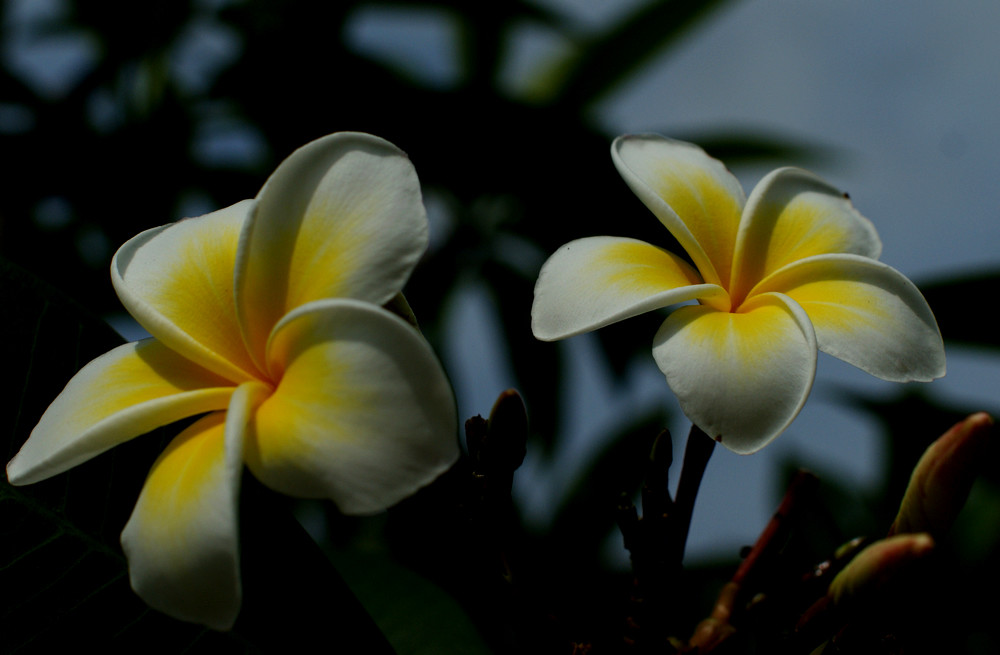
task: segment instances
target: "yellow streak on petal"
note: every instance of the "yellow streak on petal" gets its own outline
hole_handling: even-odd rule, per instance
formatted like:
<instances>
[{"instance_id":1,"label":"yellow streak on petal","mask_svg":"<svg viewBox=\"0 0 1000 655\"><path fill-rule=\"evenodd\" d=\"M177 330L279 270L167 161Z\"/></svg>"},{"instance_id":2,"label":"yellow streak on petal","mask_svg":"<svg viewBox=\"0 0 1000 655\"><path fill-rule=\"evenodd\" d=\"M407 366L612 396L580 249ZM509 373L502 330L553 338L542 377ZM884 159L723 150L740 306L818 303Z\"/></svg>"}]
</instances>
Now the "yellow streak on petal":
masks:
<instances>
[{"instance_id":1,"label":"yellow streak on petal","mask_svg":"<svg viewBox=\"0 0 1000 655\"><path fill-rule=\"evenodd\" d=\"M844 195L815 176L802 170L785 168L773 172L763 180L753 192L747 206L747 213L738 238L737 269L731 290L738 302L753 286L772 273L789 264L812 256L830 254L852 254L875 258L879 255L881 247L876 231L870 222L858 213Z\"/></svg>"},{"instance_id":2,"label":"yellow streak on petal","mask_svg":"<svg viewBox=\"0 0 1000 655\"><path fill-rule=\"evenodd\" d=\"M639 294L651 294L674 288L702 283L700 276L692 267L679 258L659 249L640 242L620 242L608 246L601 252L602 258L608 261L608 270L612 271L606 280L608 284L628 293Z\"/></svg>"},{"instance_id":3,"label":"yellow streak on petal","mask_svg":"<svg viewBox=\"0 0 1000 655\"><path fill-rule=\"evenodd\" d=\"M771 203L762 204L759 211L765 213L775 213L773 232L765 252L757 255L763 259L763 276L793 261L815 255L845 251L848 245L844 227L839 223L829 219L829 214L840 211L840 207L827 209L826 204L831 204L831 199L824 197L818 198L803 194L782 207Z\"/></svg>"},{"instance_id":4,"label":"yellow streak on petal","mask_svg":"<svg viewBox=\"0 0 1000 655\"><path fill-rule=\"evenodd\" d=\"M237 534L237 499L241 469L240 434L226 434L233 429L231 412L215 412L200 419L174 438L152 467L132 514L121 535L121 543L128 559L130 579L133 589L150 606L182 620L199 622L220 631L231 628L239 610L240 592ZM246 396L245 390L236 394Z\"/></svg>"},{"instance_id":5,"label":"yellow streak on petal","mask_svg":"<svg viewBox=\"0 0 1000 655\"><path fill-rule=\"evenodd\" d=\"M245 454L247 464L259 479L285 493L301 497L323 497L327 490L321 480L317 480L311 464L324 458L323 452L336 444L348 448L363 448L364 444L357 440L361 435L350 429L351 417L393 410L380 403L379 370L370 371L370 385L359 384L357 375L349 375L344 365L338 365L322 347L313 347L297 355L284 372L281 382L273 394L260 405L248 430Z\"/></svg>"},{"instance_id":6,"label":"yellow streak on petal","mask_svg":"<svg viewBox=\"0 0 1000 655\"><path fill-rule=\"evenodd\" d=\"M125 289L122 298L129 310L155 336L179 352L239 381L259 375L245 347L237 319L234 296L234 268L240 234L247 212L246 202L204 216L186 219L171 225L143 240L143 234L122 248L130 256L127 261L119 262ZM223 370L237 368L241 373ZM198 346L187 343L192 338Z\"/></svg>"},{"instance_id":7,"label":"yellow streak on petal","mask_svg":"<svg viewBox=\"0 0 1000 655\"><path fill-rule=\"evenodd\" d=\"M426 246L427 224L416 174L406 155L390 144L371 135L340 133L314 141L293 153L272 174L258 196L257 211L241 237L237 276L237 302L244 338L255 360L263 367L266 344L273 327L289 312L312 301L346 296L381 305L398 294Z\"/></svg>"},{"instance_id":8,"label":"yellow streak on petal","mask_svg":"<svg viewBox=\"0 0 1000 655\"><path fill-rule=\"evenodd\" d=\"M768 366L768 360L771 356L775 339L783 336L788 321L787 312L779 306L769 305L750 306L746 303L736 312L723 312L706 309L700 320L691 324L693 329L689 337L693 342L716 349L716 358L727 363L727 368L737 362L743 372L733 383L745 389L756 385L756 374Z\"/></svg>"},{"instance_id":9,"label":"yellow streak on petal","mask_svg":"<svg viewBox=\"0 0 1000 655\"><path fill-rule=\"evenodd\" d=\"M811 257L784 267L761 282L752 293L779 292L794 300L805 311L814 327L820 349L880 378L895 381L932 380L945 374L945 360L942 340L931 310L915 286L898 271L869 258L851 254L829 254Z\"/></svg>"},{"instance_id":10,"label":"yellow streak on petal","mask_svg":"<svg viewBox=\"0 0 1000 655\"><path fill-rule=\"evenodd\" d=\"M784 339L789 328L788 312L779 305L769 303L765 297L764 302L746 303L736 312L721 312L705 306L683 308L684 313L698 318L689 322L684 331L684 341L693 349L713 352L713 359L718 363L711 375L717 375L721 371L728 371L728 387L748 391L767 393L761 382L767 378L774 365L773 359L777 341ZM719 397L719 403L725 402L725 398Z\"/></svg>"},{"instance_id":11,"label":"yellow streak on petal","mask_svg":"<svg viewBox=\"0 0 1000 655\"><path fill-rule=\"evenodd\" d=\"M282 314L313 300L330 297L342 297L351 295L349 287L350 275L360 264L352 253L361 253L371 235L360 234L368 221L360 220L356 216L366 216L365 210L348 213L334 205L328 197L311 203L295 244L291 249L292 255L289 268L289 284L288 294ZM338 230L324 229L329 216L338 214L343 218ZM360 228L352 230L348 227Z\"/></svg>"},{"instance_id":12,"label":"yellow streak on petal","mask_svg":"<svg viewBox=\"0 0 1000 655\"><path fill-rule=\"evenodd\" d=\"M863 276L877 263L861 261L857 269L850 266L859 260L843 260L817 259L785 270L767 280L754 291L777 290L791 297L804 308L819 333L835 332L856 333L867 331L884 332L893 324L892 305L881 302L879 295L878 278L867 279Z\"/></svg>"},{"instance_id":13,"label":"yellow streak on petal","mask_svg":"<svg viewBox=\"0 0 1000 655\"><path fill-rule=\"evenodd\" d=\"M184 544L183 540L172 542L172 534L183 539L184 531L172 531L168 526L175 524L188 525L193 517L201 513L200 509L206 489L214 489L225 484L221 477L225 475L224 458L224 438L225 412L216 412L206 416L184 431L173 440L155 462L145 483L143 493L144 511L147 516L155 516L162 529L158 530L158 537L165 542L161 544L162 550L168 553Z\"/></svg>"},{"instance_id":14,"label":"yellow streak on petal","mask_svg":"<svg viewBox=\"0 0 1000 655\"><path fill-rule=\"evenodd\" d=\"M191 391L219 389L218 397L223 408L232 390L232 383L201 368L173 352L154 340L150 339L121 347L121 355L113 357L107 356L102 360L108 364L96 370L100 376L89 384L75 385L76 393L86 395L74 403L73 423L80 425L91 425L122 410L156 400ZM134 350L134 356L124 356L130 348Z\"/></svg>"},{"instance_id":15,"label":"yellow streak on petal","mask_svg":"<svg viewBox=\"0 0 1000 655\"><path fill-rule=\"evenodd\" d=\"M91 362L75 375L48 408L17 455L8 465L8 475L13 484L27 484L55 475L89 459L120 443L160 426L183 418L226 407L233 392L232 383L186 360L153 339L122 345Z\"/></svg>"},{"instance_id":16,"label":"yellow streak on petal","mask_svg":"<svg viewBox=\"0 0 1000 655\"><path fill-rule=\"evenodd\" d=\"M824 333L830 331L852 333L871 330L879 333L893 318L886 311L887 307L872 303L866 286L847 280L820 280L802 284L786 293L800 304L809 316L818 332Z\"/></svg>"},{"instance_id":17,"label":"yellow streak on petal","mask_svg":"<svg viewBox=\"0 0 1000 655\"><path fill-rule=\"evenodd\" d=\"M769 294L744 305L738 313L718 312L704 305L683 307L669 315L654 340L653 356L687 416L712 437L721 437L723 445L737 453L749 453L758 450L779 434L797 414L809 392L815 370L816 343L804 311L777 294Z\"/></svg>"},{"instance_id":18,"label":"yellow streak on petal","mask_svg":"<svg viewBox=\"0 0 1000 655\"><path fill-rule=\"evenodd\" d=\"M174 313L175 321L186 326L211 329L213 343L225 356L244 368L253 371L252 365L246 355L235 319L232 279L234 253L228 247L224 253L207 242L192 242L180 255L170 273L170 284L161 288L159 304L177 309Z\"/></svg>"},{"instance_id":19,"label":"yellow streak on petal","mask_svg":"<svg viewBox=\"0 0 1000 655\"><path fill-rule=\"evenodd\" d=\"M247 426L244 459L255 476L270 488L293 496L331 498L346 513L365 513L382 510L429 481L454 461L457 451L453 435L456 417L451 391L435 357L423 338L401 319L376 306L357 300L335 299L312 303L294 310L277 326L268 347L268 367L283 374L272 395L262 402Z\"/></svg>"},{"instance_id":20,"label":"yellow streak on petal","mask_svg":"<svg viewBox=\"0 0 1000 655\"><path fill-rule=\"evenodd\" d=\"M736 197L714 177L707 172L683 166L681 162L662 162L655 171L652 187L677 214L687 227L705 252L719 277L718 282L724 287L728 287L736 236L742 210L741 199ZM717 281L705 277L710 282Z\"/></svg>"}]
</instances>

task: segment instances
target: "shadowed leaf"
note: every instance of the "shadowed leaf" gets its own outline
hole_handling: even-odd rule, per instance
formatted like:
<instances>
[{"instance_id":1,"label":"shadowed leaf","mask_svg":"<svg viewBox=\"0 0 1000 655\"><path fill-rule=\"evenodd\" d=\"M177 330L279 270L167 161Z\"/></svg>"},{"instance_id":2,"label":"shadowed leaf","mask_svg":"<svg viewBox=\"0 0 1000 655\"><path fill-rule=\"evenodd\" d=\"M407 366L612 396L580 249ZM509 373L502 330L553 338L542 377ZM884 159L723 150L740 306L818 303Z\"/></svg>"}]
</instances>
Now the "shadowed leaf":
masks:
<instances>
[{"instance_id":1,"label":"shadowed leaf","mask_svg":"<svg viewBox=\"0 0 1000 655\"><path fill-rule=\"evenodd\" d=\"M993 297L1000 282L1000 272L993 271L918 285L934 313L945 340L966 345L1000 348L1000 332L994 323L985 316L970 317L967 309L981 303L983 299Z\"/></svg>"}]
</instances>

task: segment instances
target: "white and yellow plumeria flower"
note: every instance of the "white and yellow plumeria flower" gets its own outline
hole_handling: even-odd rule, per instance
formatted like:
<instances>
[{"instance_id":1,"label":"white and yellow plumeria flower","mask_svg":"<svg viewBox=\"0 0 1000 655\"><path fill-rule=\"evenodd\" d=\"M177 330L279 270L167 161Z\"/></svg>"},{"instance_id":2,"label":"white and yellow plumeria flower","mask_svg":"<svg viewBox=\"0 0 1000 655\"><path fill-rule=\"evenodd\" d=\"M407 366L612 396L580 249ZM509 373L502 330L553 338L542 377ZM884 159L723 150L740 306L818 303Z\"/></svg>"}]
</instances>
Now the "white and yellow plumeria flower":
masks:
<instances>
[{"instance_id":1,"label":"white and yellow plumeria flower","mask_svg":"<svg viewBox=\"0 0 1000 655\"><path fill-rule=\"evenodd\" d=\"M641 313L687 301L700 301L671 312L655 336L652 355L690 420L735 453L751 453L765 446L788 426L803 406L813 383L818 349L890 381L930 380L944 375L945 359L941 336L929 307L915 286L897 271L877 261L882 246L872 224L854 209L846 196L811 174L795 168L781 168L764 177L747 200L737 180L723 165L696 146L651 134L619 137L612 146L612 159L627 183L684 248L694 265L667 251L634 239L605 236L579 239L563 246L543 266L536 287L531 321L535 337L550 341L586 332Z\"/></svg>"},{"instance_id":2,"label":"white and yellow plumeria flower","mask_svg":"<svg viewBox=\"0 0 1000 655\"><path fill-rule=\"evenodd\" d=\"M86 365L52 403L6 471L12 484L28 484L56 475L120 443L178 419L204 414L172 441L153 466L122 537L134 590L150 605L176 617L226 630L236 620L241 598L237 538L237 499L243 463L269 488L299 497L330 498L346 513L372 513L392 505L436 477L458 458L456 409L451 389L436 357L415 328L380 306L396 297L426 246L428 227L416 174L405 154L380 138L343 132L322 138L294 152L269 178L257 198L199 217L143 232L126 243L113 258L111 277L124 306L153 337L118 347Z\"/></svg>"}]
</instances>

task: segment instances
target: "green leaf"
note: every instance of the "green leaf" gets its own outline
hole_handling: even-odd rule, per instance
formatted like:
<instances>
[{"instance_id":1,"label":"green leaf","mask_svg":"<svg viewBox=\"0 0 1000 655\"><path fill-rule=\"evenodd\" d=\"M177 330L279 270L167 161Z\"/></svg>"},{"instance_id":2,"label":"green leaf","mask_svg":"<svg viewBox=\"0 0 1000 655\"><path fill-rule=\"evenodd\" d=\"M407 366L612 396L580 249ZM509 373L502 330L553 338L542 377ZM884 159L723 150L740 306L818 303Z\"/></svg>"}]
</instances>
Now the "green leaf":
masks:
<instances>
[{"instance_id":1,"label":"green leaf","mask_svg":"<svg viewBox=\"0 0 1000 655\"><path fill-rule=\"evenodd\" d=\"M399 655L486 655L491 652L470 618L453 596L436 584L394 559L381 538L354 539L350 546L329 549L326 553L384 633ZM380 527L382 517L361 519L365 524Z\"/></svg>"},{"instance_id":2,"label":"green leaf","mask_svg":"<svg viewBox=\"0 0 1000 655\"><path fill-rule=\"evenodd\" d=\"M148 652L154 644L156 651L176 653L301 652L317 643L366 643L366 652L394 652L320 550L277 497L246 475L241 503L241 533L244 597L243 609L233 632L221 633L170 618L147 607L131 590L119 538L153 460L178 429L169 426L133 440L49 480L19 488L0 480L0 599L0 617L4 652L58 652L85 644L109 645L117 652ZM122 342L120 337L99 319L16 266L0 259L0 302L7 315L0 352L10 386L0 398L0 413L12 419L1 436L0 449L10 459L19 448L47 405L82 364Z\"/></svg>"}]
</instances>

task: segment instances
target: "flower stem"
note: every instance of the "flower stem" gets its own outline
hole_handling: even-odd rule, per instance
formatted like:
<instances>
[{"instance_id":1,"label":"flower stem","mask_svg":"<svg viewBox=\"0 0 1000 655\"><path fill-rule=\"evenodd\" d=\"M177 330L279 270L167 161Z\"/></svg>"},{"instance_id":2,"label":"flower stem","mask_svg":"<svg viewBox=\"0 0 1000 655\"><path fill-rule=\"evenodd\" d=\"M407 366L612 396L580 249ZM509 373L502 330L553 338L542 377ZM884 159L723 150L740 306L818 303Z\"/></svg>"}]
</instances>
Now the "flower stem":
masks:
<instances>
[{"instance_id":1,"label":"flower stem","mask_svg":"<svg viewBox=\"0 0 1000 655\"><path fill-rule=\"evenodd\" d=\"M693 424L687 442L671 519L673 565L679 569L682 563L695 502L704 472L715 446L716 442L697 426Z\"/></svg>"},{"instance_id":2,"label":"flower stem","mask_svg":"<svg viewBox=\"0 0 1000 655\"><path fill-rule=\"evenodd\" d=\"M634 507L629 506L630 511L623 522L623 534L631 553L636 584L633 593L634 612L630 617L628 639L651 652L670 652L666 646L681 627L678 618L683 605L686 601L681 580L683 557L695 501L703 474L716 443L700 429L692 426L686 447L675 499L659 498L655 492L658 487L666 494L666 470L655 471L662 479L649 481L649 488L644 495L643 518L638 521L633 520ZM646 499L655 500L646 507ZM661 467L666 461L659 461Z\"/></svg>"}]
</instances>

